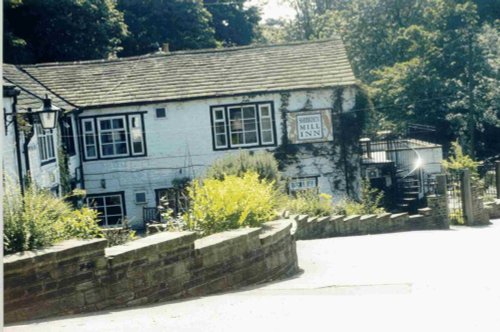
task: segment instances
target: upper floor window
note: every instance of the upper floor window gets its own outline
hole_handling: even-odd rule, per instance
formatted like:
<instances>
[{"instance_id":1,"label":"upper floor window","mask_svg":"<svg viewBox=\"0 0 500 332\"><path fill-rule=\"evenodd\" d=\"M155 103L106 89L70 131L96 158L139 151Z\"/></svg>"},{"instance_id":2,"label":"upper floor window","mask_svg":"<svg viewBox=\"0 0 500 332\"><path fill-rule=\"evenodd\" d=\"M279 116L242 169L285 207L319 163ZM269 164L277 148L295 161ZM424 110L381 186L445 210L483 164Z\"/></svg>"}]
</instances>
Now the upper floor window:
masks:
<instances>
[{"instance_id":1,"label":"upper floor window","mask_svg":"<svg viewBox=\"0 0 500 332\"><path fill-rule=\"evenodd\" d=\"M84 148L85 159L88 160L136 156L142 156L146 155L144 136L143 119L142 114L128 114L127 115L101 116L82 119L83 144Z\"/></svg>"},{"instance_id":2,"label":"upper floor window","mask_svg":"<svg viewBox=\"0 0 500 332\"><path fill-rule=\"evenodd\" d=\"M275 137L274 114L271 103L254 103L250 104L219 106L215 106L211 108L213 141L215 149L221 149L247 147L275 145Z\"/></svg>"},{"instance_id":3,"label":"upper floor window","mask_svg":"<svg viewBox=\"0 0 500 332\"><path fill-rule=\"evenodd\" d=\"M42 165L52 162L56 160L55 154L54 139L54 135L53 130L44 130L39 123L35 125L36 132L38 141L38 145L40 160Z\"/></svg>"}]
</instances>

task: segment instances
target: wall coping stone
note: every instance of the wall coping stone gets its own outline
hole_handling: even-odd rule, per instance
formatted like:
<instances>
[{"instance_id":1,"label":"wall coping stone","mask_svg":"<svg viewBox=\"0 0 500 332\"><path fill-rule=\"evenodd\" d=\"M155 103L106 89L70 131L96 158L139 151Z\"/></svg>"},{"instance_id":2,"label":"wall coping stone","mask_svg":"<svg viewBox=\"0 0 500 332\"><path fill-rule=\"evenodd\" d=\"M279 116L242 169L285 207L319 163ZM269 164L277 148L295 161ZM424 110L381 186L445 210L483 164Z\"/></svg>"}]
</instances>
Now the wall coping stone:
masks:
<instances>
[{"instance_id":1,"label":"wall coping stone","mask_svg":"<svg viewBox=\"0 0 500 332\"><path fill-rule=\"evenodd\" d=\"M71 256L77 253L83 252L103 250L107 247L107 239L96 239L86 240L70 239L55 244L50 247L42 249L21 252L4 256L3 260L4 270L8 269L10 270L22 265L31 264L37 257L37 262L43 260L46 258L50 259L56 257L66 257Z\"/></svg>"},{"instance_id":2,"label":"wall coping stone","mask_svg":"<svg viewBox=\"0 0 500 332\"><path fill-rule=\"evenodd\" d=\"M283 219L275 221L263 223L259 237L261 244L265 244L276 238L280 238L290 233L292 226L292 221Z\"/></svg>"},{"instance_id":3,"label":"wall coping stone","mask_svg":"<svg viewBox=\"0 0 500 332\"><path fill-rule=\"evenodd\" d=\"M164 232L156 233L147 237L128 242L124 244L107 248L106 247L105 253L107 258L112 258L145 248L161 244L168 242L172 243L175 242L182 242L186 243L193 242L196 238L196 233L194 232L182 231L184 232Z\"/></svg>"},{"instance_id":4,"label":"wall coping stone","mask_svg":"<svg viewBox=\"0 0 500 332\"><path fill-rule=\"evenodd\" d=\"M221 245L225 246L237 242L237 240L243 237L257 237L261 230L259 226L258 228L245 228L230 230L219 233L214 234L198 239L194 243L195 249L198 254L202 254L205 252L210 250L214 247Z\"/></svg>"},{"instance_id":5,"label":"wall coping stone","mask_svg":"<svg viewBox=\"0 0 500 332\"><path fill-rule=\"evenodd\" d=\"M375 218L378 216L375 214L371 214L367 215L362 215L360 219L360 220L365 221L363 220Z\"/></svg>"}]
</instances>

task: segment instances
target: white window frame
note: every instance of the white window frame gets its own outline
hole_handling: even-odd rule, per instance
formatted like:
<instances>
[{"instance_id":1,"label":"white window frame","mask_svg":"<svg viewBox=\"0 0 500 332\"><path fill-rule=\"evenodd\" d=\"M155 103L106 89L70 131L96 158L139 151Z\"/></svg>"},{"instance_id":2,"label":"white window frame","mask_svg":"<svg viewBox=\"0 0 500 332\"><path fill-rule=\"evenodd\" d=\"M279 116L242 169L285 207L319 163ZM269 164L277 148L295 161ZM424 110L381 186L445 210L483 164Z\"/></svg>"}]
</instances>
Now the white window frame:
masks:
<instances>
[{"instance_id":1,"label":"white window frame","mask_svg":"<svg viewBox=\"0 0 500 332\"><path fill-rule=\"evenodd\" d=\"M129 123L129 129L131 148L131 152L133 156L144 155L145 153L145 148L143 132L142 124L142 120L140 115L131 115L128 117ZM134 143L138 143L136 142L140 142L141 146L141 150L140 152L136 152L135 150ZM135 119L136 126L133 126L134 120ZM136 141L137 137L139 139Z\"/></svg>"},{"instance_id":2,"label":"white window frame","mask_svg":"<svg viewBox=\"0 0 500 332\"><path fill-rule=\"evenodd\" d=\"M44 164L52 162L56 160L56 157L54 141L54 131L49 129L44 130L39 123L35 125L37 137L38 147L40 162Z\"/></svg>"},{"instance_id":3,"label":"white window frame","mask_svg":"<svg viewBox=\"0 0 500 332\"><path fill-rule=\"evenodd\" d=\"M318 189L318 181L317 177L300 177L298 178L294 178L290 179L289 184L289 189L290 193L301 191L314 189Z\"/></svg>"},{"instance_id":4,"label":"white window frame","mask_svg":"<svg viewBox=\"0 0 500 332\"><path fill-rule=\"evenodd\" d=\"M275 143L274 140L274 130L272 112L271 104L267 103L268 104L260 104L258 105L259 113L259 119L260 125L259 129L260 133L260 139L261 145L272 145ZM269 142L264 142L263 132L270 132L271 136L271 141ZM263 128L262 124L264 119L269 119L270 125L270 129L263 129ZM263 116L262 113L262 109L263 107L267 107L269 112L267 116Z\"/></svg>"},{"instance_id":5,"label":"white window frame","mask_svg":"<svg viewBox=\"0 0 500 332\"><path fill-rule=\"evenodd\" d=\"M212 108L213 124L213 125L214 144L217 149L227 148L228 146L228 139L227 130L226 117L225 108L223 107L214 107L216 108ZM217 142L217 136L224 136L225 138L225 144L223 145L218 145ZM222 124L222 128L224 128L224 132L222 133L217 133L216 130L218 124ZM222 119L217 119L216 114L217 112L221 112L222 116Z\"/></svg>"},{"instance_id":6,"label":"white window frame","mask_svg":"<svg viewBox=\"0 0 500 332\"><path fill-rule=\"evenodd\" d=\"M104 214L101 213L98 217L103 221L101 227L118 227L123 225L123 221L125 217L125 213L123 197L123 193L112 193L108 194L96 194L86 198L87 205L90 208L103 208ZM106 197L119 197L120 203L119 205L106 205ZM107 214L107 208L119 206L121 211L120 215L116 214L110 215ZM103 202L103 205L95 206L91 205L92 200L98 198L102 198ZM109 225L108 220L109 217L116 217L120 216L119 222L115 224Z\"/></svg>"},{"instance_id":7,"label":"white window frame","mask_svg":"<svg viewBox=\"0 0 500 332\"><path fill-rule=\"evenodd\" d=\"M258 111L256 105L252 104L250 105L244 105L232 106L228 107L229 140L231 147L237 148L240 147L245 147L256 146L260 145L259 128L257 113ZM243 139L246 141L245 133L255 132L256 142L252 143L233 143L232 138L233 133L231 123L231 110L235 110L239 108L242 116L241 121L242 126L241 131L237 131L236 133L243 133ZM245 120L250 120L253 118L244 118L244 113L243 108L247 108L252 107L254 111L255 130L246 131L244 127L245 125Z\"/></svg>"},{"instance_id":8,"label":"white window frame","mask_svg":"<svg viewBox=\"0 0 500 332\"><path fill-rule=\"evenodd\" d=\"M94 120L93 118L89 119L82 119L82 125L83 139L84 151L85 159L90 160L97 159L98 157L98 147L95 127ZM88 153L87 147L94 147L95 155L93 156L89 156ZM87 141L87 135L92 135L94 142L93 144L89 144ZM86 130L86 123L90 123L91 127L90 131Z\"/></svg>"},{"instance_id":9,"label":"white window frame","mask_svg":"<svg viewBox=\"0 0 500 332\"><path fill-rule=\"evenodd\" d=\"M127 128L127 120L126 116L111 116L107 117L101 117L97 118L98 131L99 147L100 157L103 159L113 158L120 157L129 156L129 148L128 136L129 134ZM125 153L115 153L111 155L104 155L103 150L102 134L109 134L113 137L114 133L120 131L124 131L125 135L123 136L125 137L126 151ZM101 121L110 121L112 125L114 119L121 119L123 124L123 128L115 129L116 128L106 129L101 129ZM113 138L113 149L115 149L115 144L120 143L124 143L120 141L115 142ZM105 143L105 145L110 145L110 143Z\"/></svg>"}]
</instances>

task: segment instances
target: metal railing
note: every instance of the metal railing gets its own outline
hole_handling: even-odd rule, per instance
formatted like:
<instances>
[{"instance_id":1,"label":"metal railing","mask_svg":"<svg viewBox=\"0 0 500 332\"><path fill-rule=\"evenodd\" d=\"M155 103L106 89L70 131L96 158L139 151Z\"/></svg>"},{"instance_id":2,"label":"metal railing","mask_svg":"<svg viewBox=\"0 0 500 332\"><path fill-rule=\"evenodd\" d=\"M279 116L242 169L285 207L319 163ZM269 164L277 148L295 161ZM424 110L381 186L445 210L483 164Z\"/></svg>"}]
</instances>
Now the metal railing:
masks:
<instances>
[{"instance_id":1,"label":"metal railing","mask_svg":"<svg viewBox=\"0 0 500 332\"><path fill-rule=\"evenodd\" d=\"M448 206L449 210L450 222L456 224L464 224L464 214L462 201L461 182L461 175L457 172L446 174L447 190L447 196Z\"/></svg>"},{"instance_id":2,"label":"metal railing","mask_svg":"<svg viewBox=\"0 0 500 332\"><path fill-rule=\"evenodd\" d=\"M500 172L500 161L495 162L488 162L484 163L478 167L478 171L480 179L480 188L484 199L488 201L489 200L500 198L498 188L500 185L498 182L500 178L498 172Z\"/></svg>"}]
</instances>

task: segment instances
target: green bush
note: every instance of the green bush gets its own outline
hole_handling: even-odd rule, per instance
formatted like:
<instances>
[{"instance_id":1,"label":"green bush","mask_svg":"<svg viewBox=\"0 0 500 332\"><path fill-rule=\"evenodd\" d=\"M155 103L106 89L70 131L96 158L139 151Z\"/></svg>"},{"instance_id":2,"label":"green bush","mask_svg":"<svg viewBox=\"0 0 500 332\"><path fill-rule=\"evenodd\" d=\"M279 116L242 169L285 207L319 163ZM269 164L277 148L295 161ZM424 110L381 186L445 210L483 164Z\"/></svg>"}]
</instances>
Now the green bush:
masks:
<instances>
[{"instance_id":1,"label":"green bush","mask_svg":"<svg viewBox=\"0 0 500 332\"><path fill-rule=\"evenodd\" d=\"M333 209L331 201L332 197L327 194L319 194L314 190L306 190L302 191L299 191L295 198L289 197L285 202L284 209L288 211L293 214L304 214L312 216L327 216L333 214Z\"/></svg>"},{"instance_id":2,"label":"green bush","mask_svg":"<svg viewBox=\"0 0 500 332\"><path fill-rule=\"evenodd\" d=\"M442 164L445 170L450 173L458 176L463 169L469 169L474 180L478 180L479 176L478 171L478 167L479 163L475 161L469 156L463 153L463 149L457 141L452 143L451 153L450 157L442 162Z\"/></svg>"},{"instance_id":3,"label":"green bush","mask_svg":"<svg viewBox=\"0 0 500 332\"><path fill-rule=\"evenodd\" d=\"M206 177L214 179L222 180L228 175L242 176L248 172L256 172L261 180L273 181L277 184L280 182L281 178L278 168L278 164L273 155L267 151L263 151L255 153L240 150L238 153L233 154L229 154L222 158L216 160L206 172Z\"/></svg>"},{"instance_id":4,"label":"green bush","mask_svg":"<svg viewBox=\"0 0 500 332\"><path fill-rule=\"evenodd\" d=\"M369 181L365 180L362 182L361 193L361 200L358 202L352 199L344 199L339 203L334 206L334 210L335 214L339 214L348 216L351 215L357 215L380 214L386 212L384 208L380 207L383 199L383 193L376 189L370 187Z\"/></svg>"},{"instance_id":5,"label":"green bush","mask_svg":"<svg viewBox=\"0 0 500 332\"><path fill-rule=\"evenodd\" d=\"M3 201L4 243L4 253L6 254L46 247L58 241L75 237L87 239L102 236L98 223L96 212L86 208L79 210L73 210L69 204L63 200L55 197L48 191L39 189L32 185L26 188L24 197L16 186L6 183Z\"/></svg>"},{"instance_id":6,"label":"green bush","mask_svg":"<svg viewBox=\"0 0 500 332\"><path fill-rule=\"evenodd\" d=\"M191 204L189 211L184 216L189 229L200 231L205 235L213 233L247 226L255 227L274 218L279 194L275 188L273 182L259 179L259 175L254 172L247 172L241 176L227 175L222 179L205 179L201 181L193 181L192 185L188 188Z\"/></svg>"}]
</instances>

